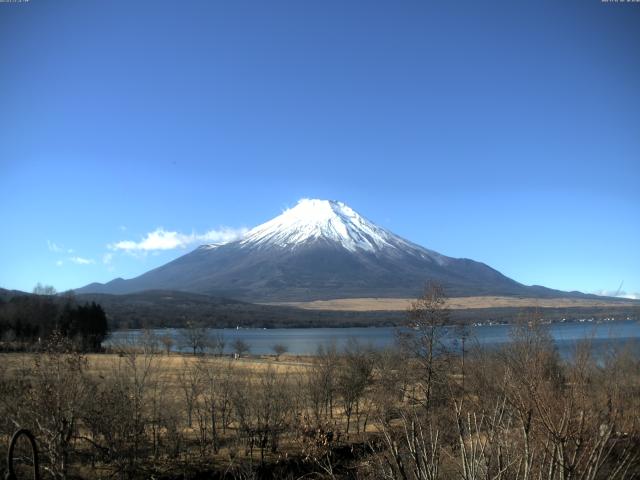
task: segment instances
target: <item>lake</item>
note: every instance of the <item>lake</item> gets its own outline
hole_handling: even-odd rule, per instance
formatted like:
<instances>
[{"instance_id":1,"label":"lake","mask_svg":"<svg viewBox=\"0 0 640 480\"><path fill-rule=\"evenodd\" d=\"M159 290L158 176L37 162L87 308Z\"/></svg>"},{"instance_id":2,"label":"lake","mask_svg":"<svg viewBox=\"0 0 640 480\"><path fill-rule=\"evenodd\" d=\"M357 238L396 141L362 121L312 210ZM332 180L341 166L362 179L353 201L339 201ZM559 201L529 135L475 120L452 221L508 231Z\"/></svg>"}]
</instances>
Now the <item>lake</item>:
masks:
<instances>
[{"instance_id":1,"label":"lake","mask_svg":"<svg viewBox=\"0 0 640 480\"><path fill-rule=\"evenodd\" d=\"M238 338L249 344L252 354L272 354L273 344L284 344L290 354L305 355L312 355L316 353L319 346L336 345L338 349L343 348L350 339L356 339L359 343L380 349L394 344L397 328L393 327L371 327L367 328L302 328L280 329L209 329L210 335L222 334L226 341L225 353L232 353L231 343ZM549 331L563 357L570 357L577 343L582 340L591 339L596 353L603 354L608 348L629 345L640 354L640 321L608 321L600 323L584 321L578 322L555 323L548 326ZM511 325L486 325L469 327L469 335L466 345L497 346L510 340ZM114 331L104 345L114 345L134 340L144 333L140 330ZM154 329L154 334L158 336L168 335L175 339L174 351L189 351L189 348L183 345L181 329ZM459 348L459 335L454 327L446 327L445 344L454 349Z\"/></svg>"}]
</instances>

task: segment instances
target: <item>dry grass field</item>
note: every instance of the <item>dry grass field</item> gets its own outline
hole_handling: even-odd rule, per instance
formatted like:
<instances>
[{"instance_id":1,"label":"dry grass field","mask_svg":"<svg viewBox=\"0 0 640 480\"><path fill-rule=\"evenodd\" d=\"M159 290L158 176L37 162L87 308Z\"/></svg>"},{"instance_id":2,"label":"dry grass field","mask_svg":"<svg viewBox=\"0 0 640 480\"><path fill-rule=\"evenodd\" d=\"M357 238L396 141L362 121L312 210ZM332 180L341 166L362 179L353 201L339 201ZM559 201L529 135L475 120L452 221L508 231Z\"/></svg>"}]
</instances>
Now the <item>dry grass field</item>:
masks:
<instances>
[{"instance_id":1,"label":"dry grass field","mask_svg":"<svg viewBox=\"0 0 640 480\"><path fill-rule=\"evenodd\" d=\"M312 359L304 356L283 355L280 360L276 360L275 356L265 355L234 359L229 357L197 356L173 353L169 356L160 353L153 356L153 371L158 372L170 390L178 387L179 375L187 369L203 362L210 368L219 370L231 366L246 377L258 377L269 369L279 374L285 374L289 376L302 375L312 366ZM97 378L106 377L118 369L127 358L118 354L87 354L85 357L87 361L87 374ZM3 353L0 357L4 371L9 375L32 366L36 354L24 353ZM139 361L143 359L141 354Z\"/></svg>"},{"instance_id":2,"label":"dry grass field","mask_svg":"<svg viewBox=\"0 0 640 480\"><path fill-rule=\"evenodd\" d=\"M494 296L479 296L475 297L456 297L447 299L447 306L451 309L455 310L508 307L523 308L559 308L629 306L638 305L637 301L630 300L557 298L544 299L534 298L506 297ZM348 311L400 311L407 310L414 299L406 298L351 298L347 299L320 300L305 302L290 302L270 303L269 305L291 306L311 310Z\"/></svg>"}]
</instances>

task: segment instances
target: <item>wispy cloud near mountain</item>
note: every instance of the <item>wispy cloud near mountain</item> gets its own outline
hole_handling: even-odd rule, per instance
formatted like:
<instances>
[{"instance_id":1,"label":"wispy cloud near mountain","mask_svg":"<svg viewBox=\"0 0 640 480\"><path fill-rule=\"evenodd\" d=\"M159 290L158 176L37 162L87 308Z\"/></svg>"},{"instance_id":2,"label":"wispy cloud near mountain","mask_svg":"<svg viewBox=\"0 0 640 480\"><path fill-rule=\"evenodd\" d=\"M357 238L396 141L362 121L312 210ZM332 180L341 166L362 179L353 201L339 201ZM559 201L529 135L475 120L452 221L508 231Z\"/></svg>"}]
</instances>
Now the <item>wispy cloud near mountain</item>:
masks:
<instances>
[{"instance_id":1,"label":"wispy cloud near mountain","mask_svg":"<svg viewBox=\"0 0 640 480\"><path fill-rule=\"evenodd\" d=\"M640 292L627 292L623 290L616 290L618 291L602 289L593 292L594 294L602 296L614 297L621 298L636 300L640 299Z\"/></svg>"},{"instance_id":2,"label":"wispy cloud near mountain","mask_svg":"<svg viewBox=\"0 0 640 480\"><path fill-rule=\"evenodd\" d=\"M92 259L89 259L77 256L73 257L70 257L69 260L73 263L80 265L86 265L93 264L96 262Z\"/></svg>"},{"instance_id":3,"label":"wispy cloud near mountain","mask_svg":"<svg viewBox=\"0 0 640 480\"><path fill-rule=\"evenodd\" d=\"M70 248L64 248L63 246L59 245L54 242L47 240L48 249L50 252L59 253L70 253L68 254L74 253L74 250Z\"/></svg>"},{"instance_id":4,"label":"wispy cloud near mountain","mask_svg":"<svg viewBox=\"0 0 640 480\"><path fill-rule=\"evenodd\" d=\"M112 251L138 252L146 252L184 248L195 244L212 243L226 243L240 238L247 232L247 228L241 228L221 227L223 228L210 230L201 234L196 233L186 234L175 231L169 231L159 228L146 234L141 241L124 240L107 246Z\"/></svg>"}]
</instances>

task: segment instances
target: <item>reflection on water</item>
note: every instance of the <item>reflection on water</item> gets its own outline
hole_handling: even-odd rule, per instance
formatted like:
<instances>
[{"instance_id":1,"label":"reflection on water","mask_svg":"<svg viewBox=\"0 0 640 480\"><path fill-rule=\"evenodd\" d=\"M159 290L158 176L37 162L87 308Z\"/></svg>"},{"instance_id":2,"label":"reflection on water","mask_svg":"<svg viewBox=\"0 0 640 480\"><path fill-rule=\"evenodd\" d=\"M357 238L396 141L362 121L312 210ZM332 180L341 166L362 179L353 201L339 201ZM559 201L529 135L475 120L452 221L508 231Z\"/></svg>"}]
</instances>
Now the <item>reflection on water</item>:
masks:
<instances>
[{"instance_id":1,"label":"reflection on water","mask_svg":"<svg viewBox=\"0 0 640 480\"><path fill-rule=\"evenodd\" d=\"M226 341L225 353L232 353L231 343L238 338L249 344L252 354L273 354L272 347L277 344L285 345L290 354L303 355L314 355L319 347L334 344L341 350L350 339L356 339L359 343L379 349L394 345L397 329L392 327L371 327L369 328L311 328L281 329L209 329L211 336L221 333ZM563 357L570 357L577 343L586 339L591 340L595 353L602 356L609 348L628 345L640 354L640 323L633 321L616 321L601 323L557 323L548 326L550 333ZM512 327L508 325L468 327L469 336L465 343L470 349L474 345L485 346L500 345L510 340L510 331ZM157 329L152 332L158 337L168 335L175 339L175 351L190 351L184 343L181 329ZM137 338L143 333L139 330L115 331L106 343L112 345ZM453 327L447 327L442 342L451 349L459 349L459 330Z\"/></svg>"}]
</instances>

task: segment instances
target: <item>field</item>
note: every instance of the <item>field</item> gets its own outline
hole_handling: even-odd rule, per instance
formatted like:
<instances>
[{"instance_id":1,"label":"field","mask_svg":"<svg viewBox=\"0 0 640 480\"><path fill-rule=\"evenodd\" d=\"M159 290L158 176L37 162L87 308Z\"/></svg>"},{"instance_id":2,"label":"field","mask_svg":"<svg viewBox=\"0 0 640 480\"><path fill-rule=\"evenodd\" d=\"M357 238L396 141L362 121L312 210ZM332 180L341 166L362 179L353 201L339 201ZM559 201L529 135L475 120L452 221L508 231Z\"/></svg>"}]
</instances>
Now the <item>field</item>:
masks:
<instances>
[{"instance_id":1,"label":"field","mask_svg":"<svg viewBox=\"0 0 640 480\"><path fill-rule=\"evenodd\" d=\"M575 308L638 306L638 302L634 300L558 298L533 298L486 296L478 296L474 297L459 297L449 298L446 303L449 308L454 310L498 308L510 307L515 308ZM270 303L266 305L290 306L308 310L349 311L363 312L372 311L406 311L415 299L405 298L350 298L346 299L321 300L305 302L288 302Z\"/></svg>"},{"instance_id":2,"label":"field","mask_svg":"<svg viewBox=\"0 0 640 480\"><path fill-rule=\"evenodd\" d=\"M231 363L237 369L247 374L256 375L261 374L266 370L271 369L280 374L299 374L305 371L313 365L311 357L286 355L277 361L274 355L264 356L256 356L234 360L228 356L223 357L203 356L171 353L171 355L161 354L153 355L154 370L160 372L167 383L170 393L177 387L179 374L186 369L205 361L210 368L215 369L224 368ZM88 354L84 356L87 363L86 373L91 376L99 378L109 374L121 364L124 356L114 353L107 354ZM37 356L29 353L1 353L0 357L5 373L14 374L30 365Z\"/></svg>"}]
</instances>

